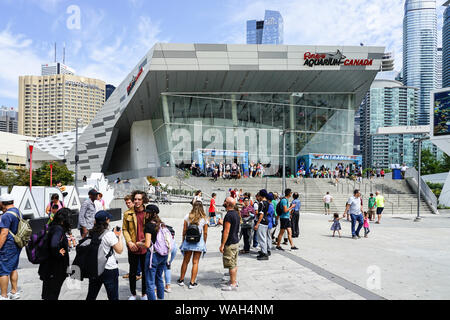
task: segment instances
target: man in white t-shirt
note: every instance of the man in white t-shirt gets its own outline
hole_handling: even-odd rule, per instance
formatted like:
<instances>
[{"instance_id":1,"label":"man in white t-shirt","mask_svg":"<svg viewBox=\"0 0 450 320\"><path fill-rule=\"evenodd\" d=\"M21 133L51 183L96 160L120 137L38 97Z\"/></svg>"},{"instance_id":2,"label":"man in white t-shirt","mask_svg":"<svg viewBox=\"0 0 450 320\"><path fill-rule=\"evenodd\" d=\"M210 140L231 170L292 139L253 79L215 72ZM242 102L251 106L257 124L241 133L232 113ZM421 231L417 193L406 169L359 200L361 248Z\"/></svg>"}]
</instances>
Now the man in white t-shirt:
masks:
<instances>
[{"instance_id":1,"label":"man in white t-shirt","mask_svg":"<svg viewBox=\"0 0 450 320\"><path fill-rule=\"evenodd\" d=\"M331 213L330 210L330 205L333 200L333 197L331 196L329 192L327 192L323 199L325 212L325 215L327 215Z\"/></svg>"},{"instance_id":2,"label":"man in white t-shirt","mask_svg":"<svg viewBox=\"0 0 450 320\"><path fill-rule=\"evenodd\" d=\"M401 168L401 170L402 178L405 179L405 175L408 168L404 162Z\"/></svg>"},{"instance_id":3,"label":"man in white t-shirt","mask_svg":"<svg viewBox=\"0 0 450 320\"><path fill-rule=\"evenodd\" d=\"M355 190L353 196L348 199L345 211L343 217L345 218L349 212L351 218L351 222L352 238L355 239L360 238L359 233L364 223L363 214L362 216L361 194L359 190ZM358 226L355 232L355 229L356 222L358 222Z\"/></svg>"}]
</instances>

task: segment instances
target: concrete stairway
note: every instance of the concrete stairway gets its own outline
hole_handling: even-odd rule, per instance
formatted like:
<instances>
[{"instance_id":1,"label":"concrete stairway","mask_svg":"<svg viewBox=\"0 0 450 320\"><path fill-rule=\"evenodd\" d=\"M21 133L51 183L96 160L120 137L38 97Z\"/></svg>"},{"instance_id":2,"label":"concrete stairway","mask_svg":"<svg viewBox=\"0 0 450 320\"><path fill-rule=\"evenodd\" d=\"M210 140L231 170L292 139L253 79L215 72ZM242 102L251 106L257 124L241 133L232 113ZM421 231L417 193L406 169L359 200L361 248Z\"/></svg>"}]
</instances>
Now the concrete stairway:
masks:
<instances>
[{"instance_id":1,"label":"concrete stairway","mask_svg":"<svg viewBox=\"0 0 450 320\"><path fill-rule=\"evenodd\" d=\"M364 208L367 208L368 200L370 193L375 193L378 189L385 197L385 214L409 214L414 215L417 211L417 195L412 192L406 182L402 180L382 179L381 178L371 180L363 179L362 183L354 182L347 179L341 179L337 185L330 179L302 179L297 183L297 179L287 179L287 187L300 194L300 199L302 202L302 211L314 213L324 213L323 197L328 191L333 196L334 200L331 205L331 211L341 214L344 212L346 202L352 194L354 189L359 189L363 196ZM214 192L218 194L217 203L221 203L224 199L229 189L234 188L242 189L246 192L250 192L254 196L260 189L265 188L270 192L276 192L280 193L282 189L282 178L250 178L238 180L224 180L219 178L217 182L213 182L210 178L202 178L192 177L183 181L190 187L184 186L183 188L188 190L193 189L201 190L208 200L208 195ZM178 188L178 180L172 176L168 178L159 178L161 182L168 184L175 188ZM432 214L431 210L425 202L421 202L421 214Z\"/></svg>"}]
</instances>

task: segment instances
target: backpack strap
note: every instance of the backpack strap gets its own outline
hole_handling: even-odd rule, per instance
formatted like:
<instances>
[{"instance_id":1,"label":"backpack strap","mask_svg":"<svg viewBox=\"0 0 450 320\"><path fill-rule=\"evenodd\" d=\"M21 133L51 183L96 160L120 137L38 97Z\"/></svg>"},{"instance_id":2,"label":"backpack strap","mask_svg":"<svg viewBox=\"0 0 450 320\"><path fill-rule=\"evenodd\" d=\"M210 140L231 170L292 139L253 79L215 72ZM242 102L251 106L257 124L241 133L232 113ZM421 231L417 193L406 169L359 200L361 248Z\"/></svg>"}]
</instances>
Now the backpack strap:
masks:
<instances>
[{"instance_id":1,"label":"backpack strap","mask_svg":"<svg viewBox=\"0 0 450 320\"><path fill-rule=\"evenodd\" d=\"M9 211L7 211L3 214L9 213L15 216L19 221L19 223L21 219L15 212L11 211L7 210ZM9 235L10 233L13 237L17 236L10 230L9 229Z\"/></svg>"}]
</instances>

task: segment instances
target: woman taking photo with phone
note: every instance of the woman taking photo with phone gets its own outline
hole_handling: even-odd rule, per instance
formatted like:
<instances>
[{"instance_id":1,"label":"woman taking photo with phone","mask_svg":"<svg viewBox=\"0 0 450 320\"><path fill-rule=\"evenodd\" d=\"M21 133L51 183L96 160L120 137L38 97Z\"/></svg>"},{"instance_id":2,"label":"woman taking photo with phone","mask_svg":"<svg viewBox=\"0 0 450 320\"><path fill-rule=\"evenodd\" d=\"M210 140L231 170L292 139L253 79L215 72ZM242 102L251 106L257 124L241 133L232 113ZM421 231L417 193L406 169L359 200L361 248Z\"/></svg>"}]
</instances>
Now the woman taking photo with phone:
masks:
<instances>
[{"instance_id":1,"label":"woman taking photo with phone","mask_svg":"<svg viewBox=\"0 0 450 320\"><path fill-rule=\"evenodd\" d=\"M122 233L119 227L114 228L112 232L109 229L109 222L112 217L111 214L105 211L98 211L95 216L95 224L93 230L90 231L90 235L97 237L101 237L101 243L99 249L108 257L104 271L97 279L89 279L89 285L87 299L85 300L96 300L97 296L103 284L104 285L108 296L108 300L119 300L119 285L118 281L119 275L119 271L118 262L115 256L115 253L120 254L123 252L123 248Z\"/></svg>"}]
</instances>

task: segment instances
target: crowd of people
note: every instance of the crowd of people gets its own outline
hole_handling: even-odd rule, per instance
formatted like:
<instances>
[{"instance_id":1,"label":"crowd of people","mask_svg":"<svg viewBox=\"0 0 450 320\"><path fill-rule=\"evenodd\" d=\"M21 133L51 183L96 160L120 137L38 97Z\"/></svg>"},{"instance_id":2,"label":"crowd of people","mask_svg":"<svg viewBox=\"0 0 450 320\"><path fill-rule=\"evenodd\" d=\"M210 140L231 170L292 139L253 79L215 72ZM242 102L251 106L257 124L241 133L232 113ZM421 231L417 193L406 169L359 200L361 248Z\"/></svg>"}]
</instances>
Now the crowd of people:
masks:
<instances>
[{"instance_id":1,"label":"crowd of people","mask_svg":"<svg viewBox=\"0 0 450 320\"><path fill-rule=\"evenodd\" d=\"M244 165L236 162L226 163L228 162L218 162L218 163L214 161L206 162L204 170L202 171L199 165L194 160L190 167L192 175L199 177L203 176L213 178L216 182L218 178L227 179L240 179L244 177L244 169ZM265 172L265 167L262 163L258 163L250 162L248 169L248 177L246 174L245 177L250 178L263 177Z\"/></svg>"},{"instance_id":2,"label":"crowd of people","mask_svg":"<svg viewBox=\"0 0 450 320\"><path fill-rule=\"evenodd\" d=\"M122 227L110 228L111 214L106 211L97 190L90 190L88 199L82 204L79 220L81 240L77 243L71 232L70 218L71 212L57 196L53 196L47 208L49 219L42 241L47 243L41 247L38 273L42 284L42 300L58 300L64 282L69 275L68 271L75 266L80 268L81 279L88 278L89 284L86 300L95 300L104 285L109 300L119 300L119 267L116 255L127 249L129 273L123 277L129 279L130 300L137 300L137 280L142 279L140 300L164 299L165 293L171 292L172 262L179 251L183 256L180 274L176 284L193 290L199 286L197 279L201 257L207 253L208 228L214 226L223 226L219 250L222 255L223 267L228 270L224 278L223 291L236 291L239 286L237 279L238 256L249 254L252 247L257 251L256 261L267 261L274 250L285 251L284 246L289 246L291 250L299 250L293 241L300 236L300 218L301 204L298 193L287 188L282 195L262 189L254 196L236 188L230 190L222 206L227 214L222 218L217 202L217 195L213 193L206 215L201 191L197 191L191 203L192 207L184 218L180 246L177 244L174 228L163 222L159 215L159 208L150 202L146 191L135 191L124 199L128 210L123 214ZM0 199L0 276L1 300L20 299L20 294L17 290L19 256L22 248L16 241L21 215L10 195L3 195ZM348 199L343 216L334 212L331 230L341 236L341 219L351 220L352 239L360 239L360 231L364 227L364 236L368 237L370 230L369 222L374 220L377 213L379 225L384 206L384 197L378 192L369 198L367 211L365 211L360 191L355 189L353 196ZM325 214L331 214L330 207L333 198L328 192L324 198ZM69 254L76 244L76 256L70 268ZM190 282L185 284L185 276L192 261ZM30 241L26 248L28 253L29 245L37 242ZM6 292L11 282L11 292ZM239 251L241 240L244 247Z\"/></svg>"}]
</instances>

